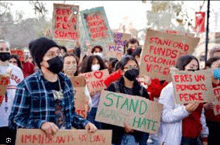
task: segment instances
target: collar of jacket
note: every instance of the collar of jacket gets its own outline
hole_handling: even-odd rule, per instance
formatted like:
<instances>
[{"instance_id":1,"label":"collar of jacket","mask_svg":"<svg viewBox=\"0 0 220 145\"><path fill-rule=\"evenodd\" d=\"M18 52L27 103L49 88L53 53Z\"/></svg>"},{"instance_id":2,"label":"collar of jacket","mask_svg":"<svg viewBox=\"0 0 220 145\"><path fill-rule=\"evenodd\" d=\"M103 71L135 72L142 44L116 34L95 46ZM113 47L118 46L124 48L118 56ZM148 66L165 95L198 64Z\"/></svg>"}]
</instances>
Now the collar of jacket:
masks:
<instances>
[{"instance_id":1,"label":"collar of jacket","mask_svg":"<svg viewBox=\"0 0 220 145\"><path fill-rule=\"evenodd\" d=\"M137 80L135 80L133 84L133 88L137 89L138 90L142 89L141 88L141 87ZM118 83L120 88L123 88L124 86L124 80L123 76L119 79Z\"/></svg>"}]
</instances>

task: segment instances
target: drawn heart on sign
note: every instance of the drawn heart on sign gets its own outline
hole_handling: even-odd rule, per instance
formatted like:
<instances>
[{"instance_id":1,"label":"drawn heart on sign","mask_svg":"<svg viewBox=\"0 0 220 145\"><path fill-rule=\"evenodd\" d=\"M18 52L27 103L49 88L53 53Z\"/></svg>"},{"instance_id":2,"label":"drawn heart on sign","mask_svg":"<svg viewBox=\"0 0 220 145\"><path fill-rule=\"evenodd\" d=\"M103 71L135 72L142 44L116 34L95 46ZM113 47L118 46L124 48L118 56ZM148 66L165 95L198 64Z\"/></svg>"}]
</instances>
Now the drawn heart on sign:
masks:
<instances>
[{"instance_id":1,"label":"drawn heart on sign","mask_svg":"<svg viewBox=\"0 0 220 145\"><path fill-rule=\"evenodd\" d=\"M99 79L101 79L103 75L103 72L97 72L99 71L95 72L94 71L94 76Z\"/></svg>"},{"instance_id":2,"label":"drawn heart on sign","mask_svg":"<svg viewBox=\"0 0 220 145\"><path fill-rule=\"evenodd\" d=\"M75 84L78 85L79 85L79 82L75 81Z\"/></svg>"}]
</instances>

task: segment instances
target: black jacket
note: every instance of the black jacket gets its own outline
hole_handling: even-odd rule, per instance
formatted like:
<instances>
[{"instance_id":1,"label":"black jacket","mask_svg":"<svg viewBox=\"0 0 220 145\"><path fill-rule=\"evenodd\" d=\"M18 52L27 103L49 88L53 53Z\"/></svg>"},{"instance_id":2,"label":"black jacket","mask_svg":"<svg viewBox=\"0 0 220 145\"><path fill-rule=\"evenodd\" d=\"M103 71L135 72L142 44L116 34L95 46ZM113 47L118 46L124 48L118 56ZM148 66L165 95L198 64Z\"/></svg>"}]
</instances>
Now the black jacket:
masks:
<instances>
[{"instance_id":1,"label":"black jacket","mask_svg":"<svg viewBox=\"0 0 220 145\"><path fill-rule=\"evenodd\" d=\"M103 129L111 129L113 133L112 136L112 143L117 145L120 144L121 139L123 134L124 134L124 129L123 127L119 127L114 125L104 124L103 122ZM140 96L145 98L148 99L149 99L149 96L145 88L143 88L136 80L133 85L133 94L128 94L131 95ZM119 92L117 93L124 93L125 95L124 88L124 79L122 76L120 80L119 78L119 81L115 82L117 84L112 83L107 89L108 91L117 92L117 90L119 89ZM129 133L134 136L136 141L139 142L142 138L143 134L148 135L147 133L144 133L140 131L134 131L133 133ZM118 89L116 88L115 87L115 86L119 86L118 87ZM141 143L139 144L141 145Z\"/></svg>"}]
</instances>

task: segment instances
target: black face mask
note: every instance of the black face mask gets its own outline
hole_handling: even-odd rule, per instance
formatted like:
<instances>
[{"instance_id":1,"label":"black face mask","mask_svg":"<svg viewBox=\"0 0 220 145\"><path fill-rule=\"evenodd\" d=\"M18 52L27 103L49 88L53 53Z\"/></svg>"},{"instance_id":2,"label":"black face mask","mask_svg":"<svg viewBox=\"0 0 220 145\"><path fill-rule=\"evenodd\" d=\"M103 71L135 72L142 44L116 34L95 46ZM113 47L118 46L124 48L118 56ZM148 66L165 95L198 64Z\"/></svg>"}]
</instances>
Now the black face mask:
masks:
<instances>
[{"instance_id":1,"label":"black face mask","mask_svg":"<svg viewBox=\"0 0 220 145\"><path fill-rule=\"evenodd\" d=\"M198 69L189 69L186 71L194 71L192 72L197 71L198 71Z\"/></svg>"},{"instance_id":2,"label":"black face mask","mask_svg":"<svg viewBox=\"0 0 220 145\"><path fill-rule=\"evenodd\" d=\"M127 54L130 55L133 53L133 49L132 48L128 48L127 50Z\"/></svg>"},{"instance_id":3,"label":"black face mask","mask_svg":"<svg viewBox=\"0 0 220 145\"><path fill-rule=\"evenodd\" d=\"M4 62L10 59L10 53L8 52L4 52L6 53L0 53L0 59L3 63Z\"/></svg>"},{"instance_id":4,"label":"black face mask","mask_svg":"<svg viewBox=\"0 0 220 145\"><path fill-rule=\"evenodd\" d=\"M136 79L139 74L139 70L137 69L130 69L132 70L128 70L125 72L125 76L128 80L133 81Z\"/></svg>"},{"instance_id":5,"label":"black face mask","mask_svg":"<svg viewBox=\"0 0 220 145\"><path fill-rule=\"evenodd\" d=\"M57 56L57 57L51 59L47 61L49 65L48 71L49 70L54 73L57 74L62 71L63 67L63 59L61 57Z\"/></svg>"}]
</instances>

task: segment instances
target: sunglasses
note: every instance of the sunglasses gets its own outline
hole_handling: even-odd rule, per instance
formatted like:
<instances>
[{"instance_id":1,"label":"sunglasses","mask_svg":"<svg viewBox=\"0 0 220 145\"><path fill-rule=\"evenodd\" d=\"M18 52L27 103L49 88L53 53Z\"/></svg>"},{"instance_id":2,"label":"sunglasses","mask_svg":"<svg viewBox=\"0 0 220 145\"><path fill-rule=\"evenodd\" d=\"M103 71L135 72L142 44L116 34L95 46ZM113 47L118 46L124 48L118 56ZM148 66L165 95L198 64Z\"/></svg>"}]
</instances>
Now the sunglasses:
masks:
<instances>
[{"instance_id":1,"label":"sunglasses","mask_svg":"<svg viewBox=\"0 0 220 145\"><path fill-rule=\"evenodd\" d=\"M11 49L7 48L0 48L0 51L5 51L3 50L8 51Z\"/></svg>"}]
</instances>

